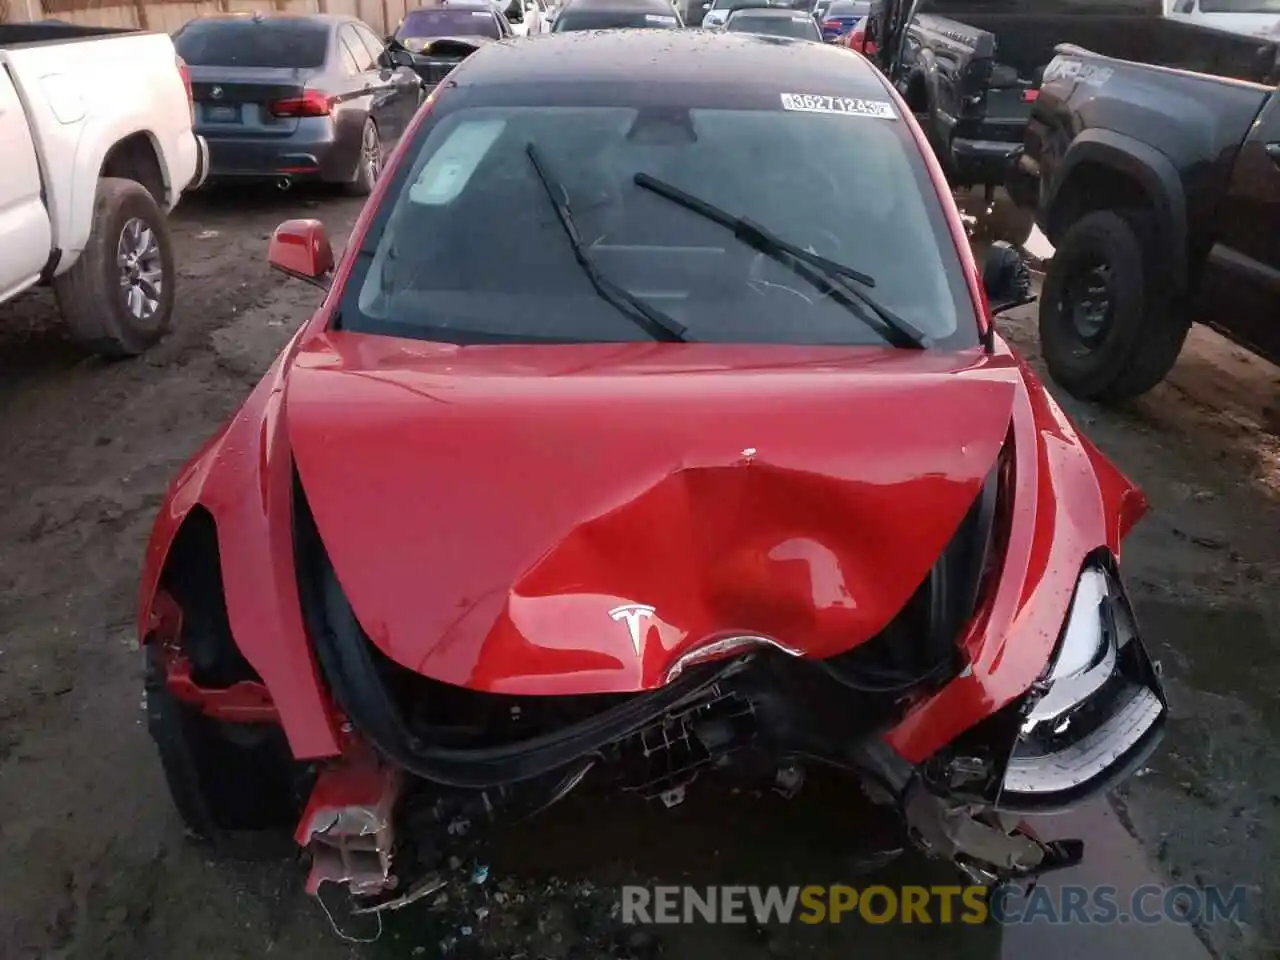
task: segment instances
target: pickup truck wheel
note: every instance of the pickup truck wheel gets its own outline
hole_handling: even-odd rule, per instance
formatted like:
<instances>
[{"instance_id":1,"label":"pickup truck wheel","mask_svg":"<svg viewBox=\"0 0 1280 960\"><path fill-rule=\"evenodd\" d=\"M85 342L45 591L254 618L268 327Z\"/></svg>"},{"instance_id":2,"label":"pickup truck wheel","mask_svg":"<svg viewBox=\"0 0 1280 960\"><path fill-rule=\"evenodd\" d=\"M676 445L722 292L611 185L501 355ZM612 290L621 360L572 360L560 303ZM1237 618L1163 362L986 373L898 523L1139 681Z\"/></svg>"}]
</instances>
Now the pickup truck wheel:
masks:
<instances>
[{"instance_id":1,"label":"pickup truck wheel","mask_svg":"<svg viewBox=\"0 0 1280 960\"><path fill-rule=\"evenodd\" d=\"M1144 210L1096 211L1079 219L1067 230L1047 267L1040 304L1039 329L1042 350L1052 378L1078 399L1116 403L1145 393L1160 381L1174 365L1189 328L1188 314L1172 296L1172 285L1152 217Z\"/></svg>"},{"instance_id":2,"label":"pickup truck wheel","mask_svg":"<svg viewBox=\"0 0 1280 960\"><path fill-rule=\"evenodd\" d=\"M175 266L167 219L149 191L134 180L105 177L98 180L91 231L86 247L73 267L54 281L56 299L74 339L91 351L110 358L135 356L156 343L170 327L174 301Z\"/></svg>"}]
</instances>

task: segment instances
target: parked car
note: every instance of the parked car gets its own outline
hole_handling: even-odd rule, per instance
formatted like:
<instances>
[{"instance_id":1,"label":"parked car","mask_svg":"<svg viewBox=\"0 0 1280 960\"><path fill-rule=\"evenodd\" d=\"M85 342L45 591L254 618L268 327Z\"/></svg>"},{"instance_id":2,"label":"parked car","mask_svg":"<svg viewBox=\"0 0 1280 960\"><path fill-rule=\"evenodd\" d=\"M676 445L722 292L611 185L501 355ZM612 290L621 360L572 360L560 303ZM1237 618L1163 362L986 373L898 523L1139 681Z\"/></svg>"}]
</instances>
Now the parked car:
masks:
<instances>
[{"instance_id":1,"label":"parked car","mask_svg":"<svg viewBox=\"0 0 1280 960\"><path fill-rule=\"evenodd\" d=\"M1165 15L1171 19L1188 21L1240 34L1271 39L1280 37L1280 5L1274 0L1164 0Z\"/></svg>"},{"instance_id":2,"label":"parked car","mask_svg":"<svg viewBox=\"0 0 1280 960\"><path fill-rule=\"evenodd\" d=\"M701 9L702 14L701 27L709 29L718 29L722 28L730 15L736 10L750 7L765 8L772 6L785 7L783 0L704 0Z\"/></svg>"},{"instance_id":3,"label":"parked car","mask_svg":"<svg viewBox=\"0 0 1280 960\"><path fill-rule=\"evenodd\" d=\"M651 29L677 29L683 27L678 11L666 0L568 0L554 19L552 33L590 30L640 28Z\"/></svg>"},{"instance_id":4,"label":"parked car","mask_svg":"<svg viewBox=\"0 0 1280 960\"><path fill-rule=\"evenodd\" d=\"M875 60L880 56L880 41L879 32L882 24L878 18L869 14L864 17L847 32L835 42Z\"/></svg>"},{"instance_id":5,"label":"parked car","mask_svg":"<svg viewBox=\"0 0 1280 960\"><path fill-rule=\"evenodd\" d=\"M1163 379L1178 357L1191 320L1202 321L1274 362L1280 363L1280 93L1277 89L1114 59L1075 48L1049 63L1027 133L1026 161L1037 172L1039 224L1056 249L1046 273L1039 320L1042 351L1052 377L1074 395L1089 400L1122 400L1141 394Z\"/></svg>"},{"instance_id":6,"label":"parked car","mask_svg":"<svg viewBox=\"0 0 1280 960\"><path fill-rule=\"evenodd\" d=\"M922 123L953 187L985 187L990 202L997 187L1006 186L1013 199L1003 237L1021 244L1033 228L1034 197L1027 193L1016 170L1041 74L1061 44L1077 45L1103 54L1274 86L1280 76L1280 38L1271 42L1163 17L1162 0L1015 0L997 5L979 0L875 0L869 18L881 22L877 60Z\"/></svg>"},{"instance_id":7,"label":"parked car","mask_svg":"<svg viewBox=\"0 0 1280 960\"><path fill-rule=\"evenodd\" d=\"M186 190L199 186L207 169L207 146L192 130L192 102L185 70L168 35L140 31L46 23L0 25L0 295L0 304L35 285L52 285L63 320L77 343L107 357L135 355L155 343L170 326L177 273L166 218Z\"/></svg>"},{"instance_id":8,"label":"parked car","mask_svg":"<svg viewBox=\"0 0 1280 960\"><path fill-rule=\"evenodd\" d=\"M869 0L834 0L826 8L821 20L822 39L830 44L838 42L845 36L867 16L871 6Z\"/></svg>"},{"instance_id":9,"label":"parked car","mask_svg":"<svg viewBox=\"0 0 1280 960\"><path fill-rule=\"evenodd\" d=\"M770 36L822 42L822 35L812 16L806 12L782 8L743 8L733 12L725 23L724 30L728 32L742 32Z\"/></svg>"},{"instance_id":10,"label":"parked car","mask_svg":"<svg viewBox=\"0 0 1280 960\"><path fill-rule=\"evenodd\" d=\"M404 50L408 52L407 63L420 77L428 89L434 88L455 66L483 44L515 36L513 28L490 0L453 0L442 6L418 8L407 13L386 43L394 56L401 57Z\"/></svg>"},{"instance_id":11,"label":"parked car","mask_svg":"<svg viewBox=\"0 0 1280 960\"><path fill-rule=\"evenodd\" d=\"M550 22L547 18L546 0L510 0L502 6L502 13L510 24L514 34L518 36L538 35L550 31Z\"/></svg>"},{"instance_id":12,"label":"parked car","mask_svg":"<svg viewBox=\"0 0 1280 960\"><path fill-rule=\"evenodd\" d=\"M425 97L423 83L404 57L399 60L363 21L346 15L234 14L205 16L190 21L175 34L174 44L190 68L196 108L196 129L209 142L211 182L271 180L283 189L300 180L340 183L356 196L370 193L389 150L396 143Z\"/></svg>"},{"instance_id":13,"label":"parked car","mask_svg":"<svg viewBox=\"0 0 1280 960\"><path fill-rule=\"evenodd\" d=\"M325 289L325 297L239 411L181 472L158 512L139 593L148 719L177 808L196 837L278 827L310 850L310 890L332 879L372 912L402 903L443 859L569 794L629 792L672 807L704 777L794 785L806 761L835 765L906 824L902 834L981 885L1034 876L1079 860L1081 843L1039 839L1019 823L1024 814L1081 803L1144 762L1160 737L1168 709L1118 573L1122 540L1146 508L1142 496L1074 425L994 327L991 313L1027 301L1030 277L1014 249L994 245L980 275L949 191L884 77L863 59L811 45L697 31L620 30L482 46L424 108L338 263L319 221L286 221L269 243L272 266Z\"/></svg>"}]
</instances>

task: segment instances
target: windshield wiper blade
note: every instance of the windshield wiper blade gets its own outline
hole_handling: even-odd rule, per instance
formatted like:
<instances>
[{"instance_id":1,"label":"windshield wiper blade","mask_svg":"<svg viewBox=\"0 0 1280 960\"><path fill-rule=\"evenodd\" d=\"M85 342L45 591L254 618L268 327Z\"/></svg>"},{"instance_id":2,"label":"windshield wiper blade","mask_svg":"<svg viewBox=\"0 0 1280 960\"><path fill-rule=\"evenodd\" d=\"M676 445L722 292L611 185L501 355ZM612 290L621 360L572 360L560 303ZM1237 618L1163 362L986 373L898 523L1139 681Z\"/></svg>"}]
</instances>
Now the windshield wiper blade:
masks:
<instances>
[{"instance_id":1,"label":"windshield wiper blade","mask_svg":"<svg viewBox=\"0 0 1280 960\"><path fill-rule=\"evenodd\" d=\"M889 342L899 347L924 348L929 341L926 334L863 291L845 282L850 280L865 287L875 288L875 278L788 242L747 218L736 216L647 173L639 172L633 178L635 184L732 231L735 237L762 253L793 269L796 273L819 286L825 286L847 305L853 306ZM872 323L866 316L868 310L877 321Z\"/></svg>"},{"instance_id":2,"label":"windshield wiper blade","mask_svg":"<svg viewBox=\"0 0 1280 960\"><path fill-rule=\"evenodd\" d=\"M569 241L575 257L599 295L618 309L656 340L670 342L685 342L686 328L668 315L653 307L602 275L583 243L572 214L563 185L550 176L534 143L530 141L526 145L526 153L537 176L545 190Z\"/></svg>"}]
</instances>

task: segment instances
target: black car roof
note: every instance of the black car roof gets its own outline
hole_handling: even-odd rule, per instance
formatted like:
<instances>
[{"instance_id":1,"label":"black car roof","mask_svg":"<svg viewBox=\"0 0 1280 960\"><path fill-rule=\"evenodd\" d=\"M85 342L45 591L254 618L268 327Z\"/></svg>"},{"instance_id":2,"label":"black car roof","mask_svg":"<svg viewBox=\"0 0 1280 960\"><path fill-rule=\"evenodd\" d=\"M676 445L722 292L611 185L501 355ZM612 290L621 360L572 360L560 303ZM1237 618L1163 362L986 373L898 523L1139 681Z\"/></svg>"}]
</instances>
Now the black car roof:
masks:
<instances>
[{"instance_id":1,"label":"black car roof","mask_svg":"<svg viewBox=\"0 0 1280 960\"><path fill-rule=\"evenodd\" d=\"M562 81L585 84L614 81L640 82L653 81L697 87L728 84L765 91L822 93L854 98L887 99L886 85L871 63L845 48L802 41L768 45L752 34L689 29L685 30L629 30L569 32L486 45L457 66L449 78L460 86L480 86Z\"/></svg>"}]
</instances>

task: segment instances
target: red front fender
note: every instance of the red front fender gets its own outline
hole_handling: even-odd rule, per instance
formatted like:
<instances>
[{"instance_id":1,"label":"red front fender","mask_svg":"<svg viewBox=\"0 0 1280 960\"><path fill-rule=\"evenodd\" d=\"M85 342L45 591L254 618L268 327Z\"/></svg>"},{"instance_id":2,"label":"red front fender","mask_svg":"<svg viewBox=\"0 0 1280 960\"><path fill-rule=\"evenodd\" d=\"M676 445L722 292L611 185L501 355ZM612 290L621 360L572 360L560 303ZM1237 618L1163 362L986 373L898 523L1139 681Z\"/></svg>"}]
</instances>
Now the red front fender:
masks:
<instances>
[{"instance_id":1,"label":"red front fender","mask_svg":"<svg viewBox=\"0 0 1280 960\"><path fill-rule=\"evenodd\" d=\"M961 641L971 667L934 695L918 703L884 739L899 755L913 763L922 762L964 732L1024 694L1045 671L1060 635L1078 577L1087 558L1102 546L1119 558L1121 539L1147 510L1146 498L1076 428L1026 364L1019 360L1028 391L1015 402L1013 424L1015 456L1010 531L1001 570L994 590ZM1008 347L997 338L997 350L1008 351Z\"/></svg>"},{"instance_id":2,"label":"red front fender","mask_svg":"<svg viewBox=\"0 0 1280 960\"><path fill-rule=\"evenodd\" d=\"M192 508L198 504L209 511L217 530L226 605L236 645L269 689L294 754L301 760L339 754L337 733L303 623L294 566L291 523L292 463L281 415L283 376L297 343L296 337L274 364L235 417L196 454L174 481L153 529L144 559L137 624L141 643L148 640L161 577L173 540Z\"/></svg>"}]
</instances>

